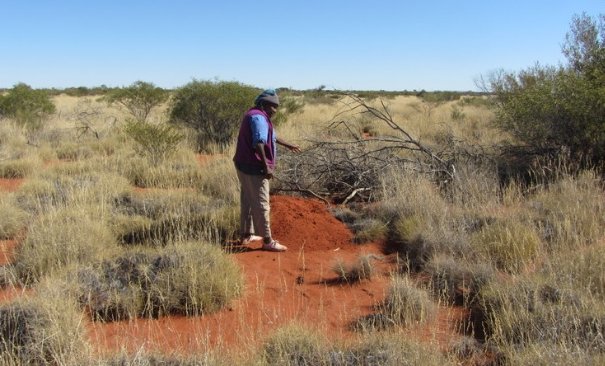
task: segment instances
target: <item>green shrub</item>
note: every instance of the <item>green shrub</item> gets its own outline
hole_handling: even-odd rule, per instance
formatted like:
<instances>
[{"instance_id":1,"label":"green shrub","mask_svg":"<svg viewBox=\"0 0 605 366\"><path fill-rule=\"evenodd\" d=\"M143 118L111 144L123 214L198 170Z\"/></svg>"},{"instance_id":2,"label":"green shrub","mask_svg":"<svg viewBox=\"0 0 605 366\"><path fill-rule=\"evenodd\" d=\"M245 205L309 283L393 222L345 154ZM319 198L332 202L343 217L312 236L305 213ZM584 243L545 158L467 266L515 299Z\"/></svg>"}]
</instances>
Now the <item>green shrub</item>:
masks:
<instances>
[{"instance_id":1,"label":"green shrub","mask_svg":"<svg viewBox=\"0 0 605 366\"><path fill-rule=\"evenodd\" d=\"M3 96L0 95L0 116L13 118L18 124L31 130L36 130L42 127L43 120L56 111L56 108L49 96L45 91L32 89L29 85L23 83L19 83L9 90L7 94Z\"/></svg>"},{"instance_id":2,"label":"green shrub","mask_svg":"<svg viewBox=\"0 0 605 366\"><path fill-rule=\"evenodd\" d=\"M247 109L253 106L255 97L259 94L259 89L236 82L222 82L200 81L195 80L176 90L171 102L170 113L170 120L174 123L183 124L195 130L197 134L197 147L199 151L203 151L213 145L224 147L231 143L239 128L240 122Z\"/></svg>"},{"instance_id":3,"label":"green shrub","mask_svg":"<svg viewBox=\"0 0 605 366\"><path fill-rule=\"evenodd\" d=\"M166 158L171 156L177 149L180 143L183 141L185 136L181 133L173 126L165 124L152 124L142 121L133 120L126 123L124 130L125 134L131 138L135 143L135 151L140 155L147 158L152 165L157 165Z\"/></svg>"},{"instance_id":4,"label":"green shrub","mask_svg":"<svg viewBox=\"0 0 605 366\"><path fill-rule=\"evenodd\" d=\"M605 160L605 134L603 134L603 115L605 115L605 105L603 101L603 86L605 82L605 29L594 19L584 14L573 19L571 30L563 47L564 54L568 57L569 63L566 67L545 67L538 65L517 73L502 73L492 76L488 88L495 96L497 107L497 123L504 130L514 136L520 147L527 155L554 156L564 150L573 158L589 164L599 164Z\"/></svg>"},{"instance_id":5,"label":"green shrub","mask_svg":"<svg viewBox=\"0 0 605 366\"><path fill-rule=\"evenodd\" d=\"M117 104L128 111L137 121L145 122L153 109L156 108L168 99L168 92L158 87L151 83L141 81L137 81L127 87L114 89L108 92L102 99L109 104Z\"/></svg>"}]
</instances>

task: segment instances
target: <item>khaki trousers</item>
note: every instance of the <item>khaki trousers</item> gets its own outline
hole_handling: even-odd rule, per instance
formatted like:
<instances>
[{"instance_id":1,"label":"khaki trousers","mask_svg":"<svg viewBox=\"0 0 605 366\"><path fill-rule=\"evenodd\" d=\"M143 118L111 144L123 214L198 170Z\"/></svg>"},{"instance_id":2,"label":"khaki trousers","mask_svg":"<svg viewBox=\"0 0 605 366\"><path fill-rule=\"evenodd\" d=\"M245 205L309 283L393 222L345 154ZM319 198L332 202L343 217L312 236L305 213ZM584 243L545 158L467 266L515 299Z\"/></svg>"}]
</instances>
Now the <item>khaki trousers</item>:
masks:
<instances>
[{"instance_id":1,"label":"khaki trousers","mask_svg":"<svg viewBox=\"0 0 605 366\"><path fill-rule=\"evenodd\" d=\"M243 236L249 234L253 234L261 236L264 238L271 238L270 219L270 209L269 180L262 175L250 175L242 172L238 169L236 169L240 185L240 234Z\"/></svg>"}]
</instances>

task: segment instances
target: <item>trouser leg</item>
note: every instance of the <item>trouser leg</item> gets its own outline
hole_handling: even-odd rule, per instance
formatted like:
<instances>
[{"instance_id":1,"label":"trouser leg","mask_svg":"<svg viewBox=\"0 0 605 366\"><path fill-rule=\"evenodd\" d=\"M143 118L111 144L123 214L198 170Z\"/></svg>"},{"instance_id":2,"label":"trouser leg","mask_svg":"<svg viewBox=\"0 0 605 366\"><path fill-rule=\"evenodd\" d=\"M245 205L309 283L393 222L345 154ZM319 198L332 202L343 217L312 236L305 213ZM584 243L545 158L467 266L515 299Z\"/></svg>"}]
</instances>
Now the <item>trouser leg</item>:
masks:
<instances>
[{"instance_id":1,"label":"trouser leg","mask_svg":"<svg viewBox=\"0 0 605 366\"><path fill-rule=\"evenodd\" d=\"M249 175L237 170L238 177L240 181L241 190L240 195L240 230L243 230L242 234L251 233L255 233L266 238L271 238L270 219L270 211L269 180L259 175Z\"/></svg>"}]
</instances>

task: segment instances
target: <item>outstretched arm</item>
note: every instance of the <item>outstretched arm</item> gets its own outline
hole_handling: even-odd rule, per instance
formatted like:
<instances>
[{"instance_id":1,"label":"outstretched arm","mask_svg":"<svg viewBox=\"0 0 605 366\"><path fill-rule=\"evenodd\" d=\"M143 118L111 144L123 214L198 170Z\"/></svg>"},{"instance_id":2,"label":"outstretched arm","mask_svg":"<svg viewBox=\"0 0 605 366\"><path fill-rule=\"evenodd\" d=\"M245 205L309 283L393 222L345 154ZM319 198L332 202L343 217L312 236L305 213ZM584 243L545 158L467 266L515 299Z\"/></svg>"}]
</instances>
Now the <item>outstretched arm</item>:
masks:
<instances>
[{"instance_id":1,"label":"outstretched arm","mask_svg":"<svg viewBox=\"0 0 605 366\"><path fill-rule=\"evenodd\" d=\"M278 144L283 146L287 148L291 151L295 152L299 152L301 151L299 146L297 145L291 144L279 138L277 138L276 141Z\"/></svg>"}]
</instances>

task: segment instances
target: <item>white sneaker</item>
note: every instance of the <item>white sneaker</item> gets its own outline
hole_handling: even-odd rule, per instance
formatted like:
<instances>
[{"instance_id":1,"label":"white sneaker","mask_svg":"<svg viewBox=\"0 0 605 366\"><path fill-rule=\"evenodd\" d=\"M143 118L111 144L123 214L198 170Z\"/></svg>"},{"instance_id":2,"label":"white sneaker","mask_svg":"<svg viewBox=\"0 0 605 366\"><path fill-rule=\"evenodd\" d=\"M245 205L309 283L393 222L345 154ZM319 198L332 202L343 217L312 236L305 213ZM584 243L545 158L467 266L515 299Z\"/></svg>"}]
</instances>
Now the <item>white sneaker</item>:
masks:
<instances>
[{"instance_id":1,"label":"white sneaker","mask_svg":"<svg viewBox=\"0 0 605 366\"><path fill-rule=\"evenodd\" d=\"M283 252L287 250L287 247L279 243L278 241L274 240L272 242L267 244L265 243L263 244L262 249L268 251L279 252Z\"/></svg>"},{"instance_id":2,"label":"white sneaker","mask_svg":"<svg viewBox=\"0 0 605 366\"><path fill-rule=\"evenodd\" d=\"M262 237L255 235L249 235L241 240L241 244L244 245L246 245L250 243L255 241L259 241L263 239Z\"/></svg>"}]
</instances>

